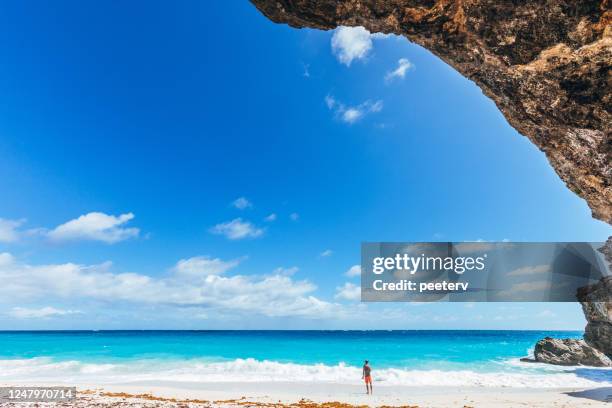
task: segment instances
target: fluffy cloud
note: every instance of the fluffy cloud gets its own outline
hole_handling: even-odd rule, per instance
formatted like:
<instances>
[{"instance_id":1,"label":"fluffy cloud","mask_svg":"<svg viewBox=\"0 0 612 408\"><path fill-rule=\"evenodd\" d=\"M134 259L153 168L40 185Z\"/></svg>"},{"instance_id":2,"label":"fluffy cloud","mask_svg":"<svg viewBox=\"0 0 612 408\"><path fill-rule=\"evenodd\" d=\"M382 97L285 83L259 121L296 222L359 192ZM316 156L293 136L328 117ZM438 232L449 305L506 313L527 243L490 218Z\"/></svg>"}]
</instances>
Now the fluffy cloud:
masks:
<instances>
[{"instance_id":1,"label":"fluffy cloud","mask_svg":"<svg viewBox=\"0 0 612 408\"><path fill-rule=\"evenodd\" d=\"M0 265L0 280L6 283L0 286L0 298L3 302L48 301L68 299L74 301L95 300L109 303L124 302L143 305L157 305L184 309L196 307L221 313L250 315L257 314L269 317L287 317L324 318L337 317L345 313L340 305L322 300L312 295L317 287L306 280L294 280L282 272L264 276L226 275L182 272L200 272L204 267L198 266L199 261L193 262L196 266L185 267L189 260L179 261L167 276L157 277L134 273L112 273L110 263L88 266L70 263L45 265L33 265L23 264L12 259ZM190 258L200 260L207 259L205 272L227 270L237 261L224 261L201 257ZM24 316L37 314L31 310L21 309L16 312ZM45 309L51 315L53 310Z\"/></svg>"},{"instance_id":2,"label":"fluffy cloud","mask_svg":"<svg viewBox=\"0 0 612 408\"><path fill-rule=\"evenodd\" d=\"M343 286L337 287L336 292L335 298L344 300L355 301L360 300L361 296L361 291L360 287L350 282L346 282Z\"/></svg>"},{"instance_id":3,"label":"fluffy cloud","mask_svg":"<svg viewBox=\"0 0 612 408\"><path fill-rule=\"evenodd\" d=\"M461 254L468 254L477 253L499 249L506 248L510 248L514 246L512 243L488 242L480 239L473 242L464 242L454 245L454 249L455 249Z\"/></svg>"},{"instance_id":4,"label":"fluffy cloud","mask_svg":"<svg viewBox=\"0 0 612 408\"><path fill-rule=\"evenodd\" d=\"M368 114L379 112L383 109L383 103L380 99L374 102L368 100L356 106L348 106L337 100L331 95L326 95L325 100L326 106L332 111L333 111L336 117L342 121L349 124L354 124Z\"/></svg>"},{"instance_id":5,"label":"fluffy cloud","mask_svg":"<svg viewBox=\"0 0 612 408\"><path fill-rule=\"evenodd\" d=\"M383 39L391 36L390 35L379 33L371 34L368 30L361 26L355 27L339 26L334 32L331 41L332 52L341 63L349 67L354 60L366 59L373 48L373 39Z\"/></svg>"},{"instance_id":6,"label":"fluffy cloud","mask_svg":"<svg viewBox=\"0 0 612 408\"><path fill-rule=\"evenodd\" d=\"M239 198L235 200L230 204L236 208L242 210L252 207L252 203L247 199L244 197L239 197Z\"/></svg>"},{"instance_id":7,"label":"fluffy cloud","mask_svg":"<svg viewBox=\"0 0 612 408\"><path fill-rule=\"evenodd\" d=\"M331 40L332 51L340 62L348 66L350 66L353 60L365 58L372 49L372 41L369 31L362 27L349 27L341 26L336 29Z\"/></svg>"},{"instance_id":8,"label":"fluffy cloud","mask_svg":"<svg viewBox=\"0 0 612 408\"><path fill-rule=\"evenodd\" d=\"M327 249L322 252L321 252L319 256L322 257L328 257L332 255L333 253L334 252L330 249Z\"/></svg>"},{"instance_id":9,"label":"fluffy cloud","mask_svg":"<svg viewBox=\"0 0 612 408\"><path fill-rule=\"evenodd\" d=\"M48 232L47 236L54 241L87 240L99 241L111 244L138 236L141 231L137 228L126 228L124 225L135 217L132 213L128 213L117 216L109 215L99 212L92 212L69 221Z\"/></svg>"},{"instance_id":10,"label":"fluffy cloud","mask_svg":"<svg viewBox=\"0 0 612 408\"><path fill-rule=\"evenodd\" d=\"M0 242L5 243L11 243L17 241L19 238L19 233L17 230L18 227L23 224L24 220L12 220L4 219L0 218Z\"/></svg>"},{"instance_id":11,"label":"fluffy cloud","mask_svg":"<svg viewBox=\"0 0 612 408\"><path fill-rule=\"evenodd\" d=\"M531 292L540 292L544 293L552 288L552 283L547 281L531 281L518 283L511 285L509 289L497 292L497 294L502 297L506 297L510 300L517 301L531 299L536 295Z\"/></svg>"},{"instance_id":12,"label":"fluffy cloud","mask_svg":"<svg viewBox=\"0 0 612 408\"><path fill-rule=\"evenodd\" d=\"M537 314L536 317L544 318L548 318L555 317L556 315L555 313L549 310L543 310L543 311Z\"/></svg>"},{"instance_id":13,"label":"fluffy cloud","mask_svg":"<svg viewBox=\"0 0 612 408\"><path fill-rule=\"evenodd\" d=\"M353 123L360 119L363 115L362 111L356 108L348 108L343 112L341 116L343 121L347 123Z\"/></svg>"},{"instance_id":14,"label":"fluffy cloud","mask_svg":"<svg viewBox=\"0 0 612 408\"><path fill-rule=\"evenodd\" d=\"M288 276L292 276L299 271L299 268L295 266L291 267L287 268L283 267L279 267L274 270L274 274L277 275Z\"/></svg>"},{"instance_id":15,"label":"fluffy cloud","mask_svg":"<svg viewBox=\"0 0 612 408\"><path fill-rule=\"evenodd\" d=\"M10 253L4 252L5 253L0 253L0 267L9 265L13 263L14 262L14 258Z\"/></svg>"},{"instance_id":16,"label":"fluffy cloud","mask_svg":"<svg viewBox=\"0 0 612 408\"><path fill-rule=\"evenodd\" d=\"M14 307L9 313L10 316L21 319L46 318L62 316L80 313L79 311L57 309L52 307L47 306L42 308L30 308Z\"/></svg>"},{"instance_id":17,"label":"fluffy cloud","mask_svg":"<svg viewBox=\"0 0 612 408\"><path fill-rule=\"evenodd\" d=\"M267 222L272 222L276 220L277 218L277 214L273 213L272 213L263 219Z\"/></svg>"},{"instance_id":18,"label":"fluffy cloud","mask_svg":"<svg viewBox=\"0 0 612 408\"><path fill-rule=\"evenodd\" d=\"M238 260L224 261L218 258L213 259L207 256L198 256L179 260L172 270L179 275L199 276L216 275L220 275L237 266L241 262Z\"/></svg>"},{"instance_id":19,"label":"fluffy cloud","mask_svg":"<svg viewBox=\"0 0 612 408\"><path fill-rule=\"evenodd\" d=\"M345 276L350 277L357 277L361 275L361 266L359 265L353 265L346 273L345 271Z\"/></svg>"},{"instance_id":20,"label":"fluffy cloud","mask_svg":"<svg viewBox=\"0 0 612 408\"><path fill-rule=\"evenodd\" d=\"M247 221L243 221L241 217L224 223L217 224L209 230L212 234L222 235L231 240L236 240L248 238L256 238L262 236L264 232L264 230Z\"/></svg>"},{"instance_id":21,"label":"fluffy cloud","mask_svg":"<svg viewBox=\"0 0 612 408\"><path fill-rule=\"evenodd\" d=\"M535 265L533 266L527 266L515 269L507 274L506 276L529 276L537 274L547 273L551 272L551 265Z\"/></svg>"},{"instance_id":22,"label":"fluffy cloud","mask_svg":"<svg viewBox=\"0 0 612 408\"><path fill-rule=\"evenodd\" d=\"M398 60L398 67L392 71L388 72L385 76L385 82L391 82L395 79L403 79L408 71L414 66L407 58L402 58Z\"/></svg>"}]
</instances>

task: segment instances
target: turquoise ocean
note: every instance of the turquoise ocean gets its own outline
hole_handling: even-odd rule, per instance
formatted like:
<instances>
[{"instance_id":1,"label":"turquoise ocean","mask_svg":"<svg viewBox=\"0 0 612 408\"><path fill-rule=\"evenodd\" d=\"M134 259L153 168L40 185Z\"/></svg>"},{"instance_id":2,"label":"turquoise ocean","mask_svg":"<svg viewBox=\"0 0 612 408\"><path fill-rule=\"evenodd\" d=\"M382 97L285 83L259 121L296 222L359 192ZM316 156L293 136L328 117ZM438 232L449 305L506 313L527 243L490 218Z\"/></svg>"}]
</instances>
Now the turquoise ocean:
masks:
<instances>
[{"instance_id":1,"label":"turquoise ocean","mask_svg":"<svg viewBox=\"0 0 612 408\"><path fill-rule=\"evenodd\" d=\"M0 383L118 384L168 382L195 383L201 382L268 381L324 382L354 384L360 383L361 366L366 358L372 364L374 380L380 385L425 386L585 387L612 386L612 370L583 367L559 367L542 364L520 362L520 358L531 355L536 341L546 336L580 338L583 332L525 331L59 331L13 332L0 332Z\"/></svg>"}]
</instances>

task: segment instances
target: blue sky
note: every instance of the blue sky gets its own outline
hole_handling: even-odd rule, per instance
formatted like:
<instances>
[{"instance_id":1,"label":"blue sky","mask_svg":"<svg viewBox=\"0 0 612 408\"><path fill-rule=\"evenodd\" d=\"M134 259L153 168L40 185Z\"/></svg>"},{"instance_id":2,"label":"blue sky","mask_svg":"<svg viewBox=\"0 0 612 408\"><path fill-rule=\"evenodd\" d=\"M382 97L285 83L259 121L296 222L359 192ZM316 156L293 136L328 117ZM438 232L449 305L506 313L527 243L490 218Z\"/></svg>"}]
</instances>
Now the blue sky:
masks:
<instances>
[{"instance_id":1,"label":"blue sky","mask_svg":"<svg viewBox=\"0 0 612 408\"><path fill-rule=\"evenodd\" d=\"M379 328L583 328L584 321L578 304L410 304L361 305L352 298L359 279L345 274L358 261L361 241L459 241L466 240L565 241L604 241L612 228L591 218L587 204L569 191L547 163L545 156L508 125L493 103L473 84L425 50L399 37L371 36L359 29L328 32L295 29L271 23L247 2L91 2L63 1L31 8L17 1L1 5L0 27L0 273L9 284L0 290L0 327L7 329L38 328Z\"/></svg>"}]
</instances>

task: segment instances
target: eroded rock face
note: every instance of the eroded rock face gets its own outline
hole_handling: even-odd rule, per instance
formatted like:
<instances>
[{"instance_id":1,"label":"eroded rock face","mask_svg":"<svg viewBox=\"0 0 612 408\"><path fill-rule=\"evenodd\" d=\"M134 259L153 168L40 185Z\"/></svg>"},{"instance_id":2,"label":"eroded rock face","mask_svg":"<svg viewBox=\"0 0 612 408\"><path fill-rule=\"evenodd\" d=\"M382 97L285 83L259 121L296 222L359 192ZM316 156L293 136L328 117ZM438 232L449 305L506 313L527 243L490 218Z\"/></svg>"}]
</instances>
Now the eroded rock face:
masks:
<instances>
[{"instance_id":1,"label":"eroded rock face","mask_svg":"<svg viewBox=\"0 0 612 408\"><path fill-rule=\"evenodd\" d=\"M606 355L587 344L584 340L572 339L555 339L547 337L536 343L534 355L536 361L551 364L568 366L577 365L583 365L601 367L608 367L612 366L612 362Z\"/></svg>"},{"instance_id":2,"label":"eroded rock face","mask_svg":"<svg viewBox=\"0 0 612 408\"><path fill-rule=\"evenodd\" d=\"M581 304L587 321L584 337L585 341L590 345L596 348L612 358L612 275L601 279L598 283L578 289L577 297ZM612 237L610 237L604 246L600 250L606 257L609 261L612 253Z\"/></svg>"},{"instance_id":3,"label":"eroded rock face","mask_svg":"<svg viewBox=\"0 0 612 408\"><path fill-rule=\"evenodd\" d=\"M552 166L569 188L588 202L595 217L612 224L612 100L610 67L612 59L612 12L608 1L554 0L539 2L524 0L505 1L501 0L251 0L269 19L296 27L331 29L340 25L365 27L372 32L381 32L402 35L428 49L474 82L495 102L510 124L529 139L545 153Z\"/></svg>"}]
</instances>

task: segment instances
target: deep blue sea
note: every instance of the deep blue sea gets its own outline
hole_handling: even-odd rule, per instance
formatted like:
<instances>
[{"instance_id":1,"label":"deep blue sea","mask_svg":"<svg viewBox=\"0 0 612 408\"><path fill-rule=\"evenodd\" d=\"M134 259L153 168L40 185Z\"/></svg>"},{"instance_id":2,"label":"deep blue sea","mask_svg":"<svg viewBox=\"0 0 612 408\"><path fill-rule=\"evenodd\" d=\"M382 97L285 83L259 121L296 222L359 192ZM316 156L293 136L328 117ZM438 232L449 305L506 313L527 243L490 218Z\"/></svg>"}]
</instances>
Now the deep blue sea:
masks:
<instances>
[{"instance_id":1,"label":"deep blue sea","mask_svg":"<svg viewBox=\"0 0 612 408\"><path fill-rule=\"evenodd\" d=\"M360 379L360 368L366 358L371 361L374 379L381 384L414 386L427 385L542 387L579 386L612 386L612 370L581 367L570 368L519 362L520 358L530 355L536 341L546 336L580 338L583 332L493 331L58 331L54 332L0 332L0 382L61 382L79 384L93 383L98 384L168 381L187 382L242 381L314 381L344 383L357 383Z\"/></svg>"}]
</instances>

